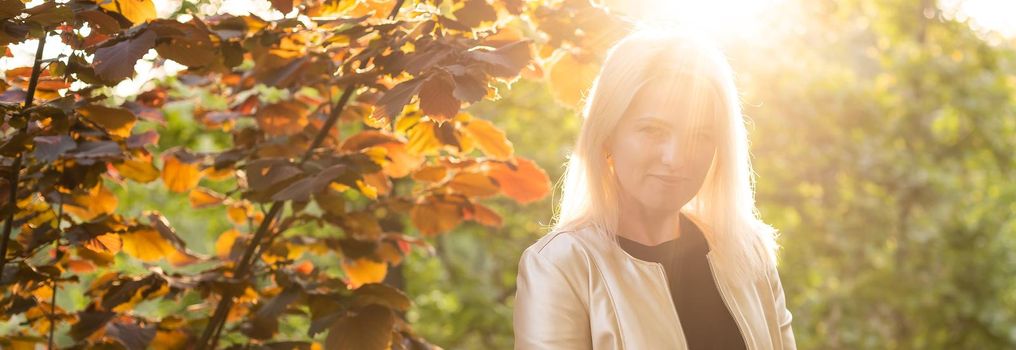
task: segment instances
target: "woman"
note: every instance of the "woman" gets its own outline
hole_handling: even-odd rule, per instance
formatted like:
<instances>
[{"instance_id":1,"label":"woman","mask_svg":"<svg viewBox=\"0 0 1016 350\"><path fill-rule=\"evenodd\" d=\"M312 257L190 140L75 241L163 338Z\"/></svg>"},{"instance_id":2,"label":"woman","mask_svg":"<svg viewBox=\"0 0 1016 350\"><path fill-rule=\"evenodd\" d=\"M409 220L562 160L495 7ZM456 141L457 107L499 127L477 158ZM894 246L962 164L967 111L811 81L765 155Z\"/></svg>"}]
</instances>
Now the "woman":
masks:
<instances>
[{"instance_id":1,"label":"woman","mask_svg":"<svg viewBox=\"0 0 1016 350\"><path fill-rule=\"evenodd\" d=\"M730 66L719 51L692 37L666 33L644 32L628 36L610 50L583 112L584 121L564 179L564 192L554 229L527 249L520 260L514 313L515 349L796 349L790 318L775 263L775 231L758 218L755 207L745 127Z\"/></svg>"}]
</instances>

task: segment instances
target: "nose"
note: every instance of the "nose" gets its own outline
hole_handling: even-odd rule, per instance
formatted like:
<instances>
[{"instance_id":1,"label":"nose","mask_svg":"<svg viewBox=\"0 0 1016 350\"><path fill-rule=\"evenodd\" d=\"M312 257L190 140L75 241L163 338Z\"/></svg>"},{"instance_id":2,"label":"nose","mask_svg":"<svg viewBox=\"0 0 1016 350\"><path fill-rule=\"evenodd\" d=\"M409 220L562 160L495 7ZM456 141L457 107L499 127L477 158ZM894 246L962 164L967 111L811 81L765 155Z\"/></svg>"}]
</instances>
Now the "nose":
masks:
<instances>
[{"instance_id":1,"label":"nose","mask_svg":"<svg viewBox=\"0 0 1016 350\"><path fill-rule=\"evenodd\" d=\"M676 167L680 153L680 144L677 138L671 137L667 141L662 143L660 146L663 147L660 154L660 162L668 168L672 168Z\"/></svg>"}]
</instances>

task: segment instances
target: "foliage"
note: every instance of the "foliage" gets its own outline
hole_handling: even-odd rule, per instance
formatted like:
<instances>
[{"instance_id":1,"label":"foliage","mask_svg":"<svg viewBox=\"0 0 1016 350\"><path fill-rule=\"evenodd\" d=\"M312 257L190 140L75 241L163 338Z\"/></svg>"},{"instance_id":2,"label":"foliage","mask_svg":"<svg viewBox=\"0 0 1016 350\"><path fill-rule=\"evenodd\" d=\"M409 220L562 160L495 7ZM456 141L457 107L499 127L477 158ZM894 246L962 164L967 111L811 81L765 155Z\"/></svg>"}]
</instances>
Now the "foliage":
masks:
<instances>
[{"instance_id":1,"label":"foliage","mask_svg":"<svg viewBox=\"0 0 1016 350\"><path fill-rule=\"evenodd\" d=\"M405 293L382 280L413 250L433 250L426 238L439 237L468 221L500 227L503 218L479 200L500 194L523 204L539 199L550 191L548 175L530 160L515 155L514 146L495 124L462 111L461 106L498 97L522 72L539 77L541 63L561 55L558 47L580 52L585 38L610 28L560 21L562 12L582 10L606 18L606 13L580 1L545 6L511 1L429 1L407 4L402 1L271 1L284 18L266 21L256 16L204 15L187 2L169 19L157 18L151 1L48 2L27 9L19 0L4 0L2 46L37 38L39 48L34 66L8 70L3 85L3 198L1 213L6 217L0 276L5 292L0 303L4 319L19 318L23 327L0 340L7 347L43 342L86 348L214 348L221 338L229 344L301 349L321 345L337 349L430 348L400 316L412 306ZM194 211L217 210L229 220L229 228L217 236L211 251L193 251L156 204L141 210L118 210L120 197L135 188L174 200L185 196ZM134 65L151 51L188 68L171 79L123 102L109 94L109 87L135 75ZM217 139L211 149L194 151L186 137L166 128L167 114L184 105L205 134ZM54 33L74 51L70 55L47 59L41 57L49 33ZM70 311L56 306L60 290L84 293L83 308ZM159 142L164 130L178 145ZM290 324L305 325L297 332L285 329Z\"/></svg>"}]
</instances>

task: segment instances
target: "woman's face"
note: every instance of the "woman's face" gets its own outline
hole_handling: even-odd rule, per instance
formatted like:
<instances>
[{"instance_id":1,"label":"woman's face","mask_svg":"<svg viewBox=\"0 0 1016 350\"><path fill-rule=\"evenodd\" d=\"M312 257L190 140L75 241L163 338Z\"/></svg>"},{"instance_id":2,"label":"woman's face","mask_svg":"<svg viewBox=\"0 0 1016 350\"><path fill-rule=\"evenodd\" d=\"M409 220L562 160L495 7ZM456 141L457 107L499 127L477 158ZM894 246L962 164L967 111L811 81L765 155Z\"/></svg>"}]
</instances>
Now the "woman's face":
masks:
<instances>
[{"instance_id":1,"label":"woman's face","mask_svg":"<svg viewBox=\"0 0 1016 350\"><path fill-rule=\"evenodd\" d=\"M691 94L675 91L669 82L654 80L643 87L633 99L617 128L608 149L610 159L619 184L622 200L628 203L639 203L644 210L659 212L676 212L696 195L702 184L716 151L718 131L712 94L704 92Z\"/></svg>"}]
</instances>

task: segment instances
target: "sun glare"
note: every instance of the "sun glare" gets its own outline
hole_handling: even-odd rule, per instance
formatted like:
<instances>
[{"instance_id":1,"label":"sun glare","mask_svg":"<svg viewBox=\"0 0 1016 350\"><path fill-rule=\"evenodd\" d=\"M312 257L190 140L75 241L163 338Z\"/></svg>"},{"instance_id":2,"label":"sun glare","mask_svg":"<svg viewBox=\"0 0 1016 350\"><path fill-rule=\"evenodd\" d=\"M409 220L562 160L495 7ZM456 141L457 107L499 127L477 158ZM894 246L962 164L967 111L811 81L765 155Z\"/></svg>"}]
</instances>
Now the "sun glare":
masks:
<instances>
[{"instance_id":1,"label":"sun glare","mask_svg":"<svg viewBox=\"0 0 1016 350\"><path fill-rule=\"evenodd\" d=\"M673 26L687 28L717 36L739 36L756 29L760 22L759 19L783 0L712 0L708 1L698 0L610 0L605 3L611 10L624 13L647 24L654 25Z\"/></svg>"}]
</instances>

